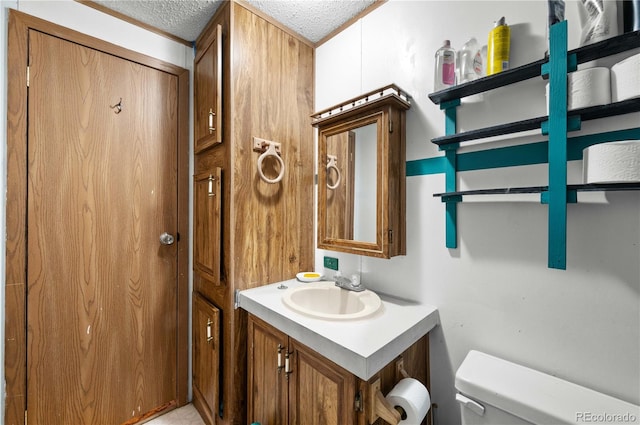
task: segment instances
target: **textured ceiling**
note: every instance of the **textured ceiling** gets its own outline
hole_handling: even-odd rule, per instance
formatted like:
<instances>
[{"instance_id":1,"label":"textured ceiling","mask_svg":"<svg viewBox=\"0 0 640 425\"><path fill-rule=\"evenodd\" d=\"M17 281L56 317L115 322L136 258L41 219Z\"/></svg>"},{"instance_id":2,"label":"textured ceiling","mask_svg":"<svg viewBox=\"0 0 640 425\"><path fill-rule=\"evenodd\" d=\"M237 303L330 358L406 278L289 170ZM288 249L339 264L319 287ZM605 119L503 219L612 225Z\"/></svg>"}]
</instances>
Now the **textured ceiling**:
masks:
<instances>
[{"instance_id":1,"label":"textured ceiling","mask_svg":"<svg viewBox=\"0 0 640 425\"><path fill-rule=\"evenodd\" d=\"M246 2L274 19L295 31L312 42L318 42L333 31L375 2L377 0L246 0ZM188 41L195 40L212 16L224 0L95 0L96 3Z\"/></svg>"}]
</instances>

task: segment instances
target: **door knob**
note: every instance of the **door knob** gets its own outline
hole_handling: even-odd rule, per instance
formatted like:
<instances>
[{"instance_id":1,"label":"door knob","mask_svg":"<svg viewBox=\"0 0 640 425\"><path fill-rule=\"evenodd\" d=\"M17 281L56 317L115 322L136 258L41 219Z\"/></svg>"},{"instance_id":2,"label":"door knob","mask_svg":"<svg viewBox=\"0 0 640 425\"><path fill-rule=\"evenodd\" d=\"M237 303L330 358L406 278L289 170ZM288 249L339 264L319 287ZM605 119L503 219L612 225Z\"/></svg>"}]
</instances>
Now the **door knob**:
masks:
<instances>
[{"instance_id":1,"label":"door knob","mask_svg":"<svg viewBox=\"0 0 640 425\"><path fill-rule=\"evenodd\" d=\"M174 236L166 232L165 232L160 235L160 243L164 245L172 245L174 242Z\"/></svg>"}]
</instances>

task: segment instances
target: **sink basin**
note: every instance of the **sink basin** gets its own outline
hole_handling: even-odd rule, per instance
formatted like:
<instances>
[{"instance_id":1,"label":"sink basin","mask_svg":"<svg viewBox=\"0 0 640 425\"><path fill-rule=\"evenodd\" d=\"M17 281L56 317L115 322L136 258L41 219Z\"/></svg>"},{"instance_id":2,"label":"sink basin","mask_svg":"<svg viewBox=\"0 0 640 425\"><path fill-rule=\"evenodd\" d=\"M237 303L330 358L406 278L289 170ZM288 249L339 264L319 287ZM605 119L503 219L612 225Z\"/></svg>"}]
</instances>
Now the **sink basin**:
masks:
<instances>
[{"instance_id":1,"label":"sink basin","mask_svg":"<svg viewBox=\"0 0 640 425\"><path fill-rule=\"evenodd\" d=\"M295 311L318 318L338 320L357 319L364 318L373 314L380 309L382 303L377 294L368 290L357 292L346 290L335 286L335 282L329 281L304 284L295 288L288 289L283 295L282 299L285 305Z\"/></svg>"}]
</instances>

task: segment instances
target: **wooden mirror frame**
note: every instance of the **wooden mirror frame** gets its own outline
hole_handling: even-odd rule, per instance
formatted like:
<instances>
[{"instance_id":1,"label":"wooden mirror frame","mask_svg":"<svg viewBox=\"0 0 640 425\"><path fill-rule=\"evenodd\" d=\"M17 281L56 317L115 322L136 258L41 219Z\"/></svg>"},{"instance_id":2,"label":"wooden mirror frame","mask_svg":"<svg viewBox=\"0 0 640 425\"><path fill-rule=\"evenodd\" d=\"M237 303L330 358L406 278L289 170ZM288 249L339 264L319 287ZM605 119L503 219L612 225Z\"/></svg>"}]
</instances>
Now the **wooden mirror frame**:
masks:
<instances>
[{"instance_id":1,"label":"wooden mirror frame","mask_svg":"<svg viewBox=\"0 0 640 425\"><path fill-rule=\"evenodd\" d=\"M318 248L381 258L387 258L406 254L405 185L406 174L405 155L405 111L410 108L410 97L395 85L389 85L312 115L313 126L318 128ZM368 242L331 237L327 229L327 213L326 209L328 193L327 182L327 137L345 132L368 125L376 123L377 142L375 147L376 151L376 175L375 242Z\"/></svg>"}]
</instances>

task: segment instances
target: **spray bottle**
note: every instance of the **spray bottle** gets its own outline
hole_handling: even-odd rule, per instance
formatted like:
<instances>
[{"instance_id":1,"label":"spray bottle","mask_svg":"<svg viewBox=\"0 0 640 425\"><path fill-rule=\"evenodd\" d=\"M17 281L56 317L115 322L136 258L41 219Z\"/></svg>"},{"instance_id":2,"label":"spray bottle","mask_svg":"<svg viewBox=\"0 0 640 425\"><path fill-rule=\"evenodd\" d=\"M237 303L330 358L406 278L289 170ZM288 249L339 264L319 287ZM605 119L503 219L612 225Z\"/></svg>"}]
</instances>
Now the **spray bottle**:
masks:
<instances>
[{"instance_id":1,"label":"spray bottle","mask_svg":"<svg viewBox=\"0 0 640 425\"><path fill-rule=\"evenodd\" d=\"M500 72L509 69L510 41L510 29L505 20L505 17L501 17L495 24L494 28L489 33L487 48L487 75L492 75Z\"/></svg>"}]
</instances>

